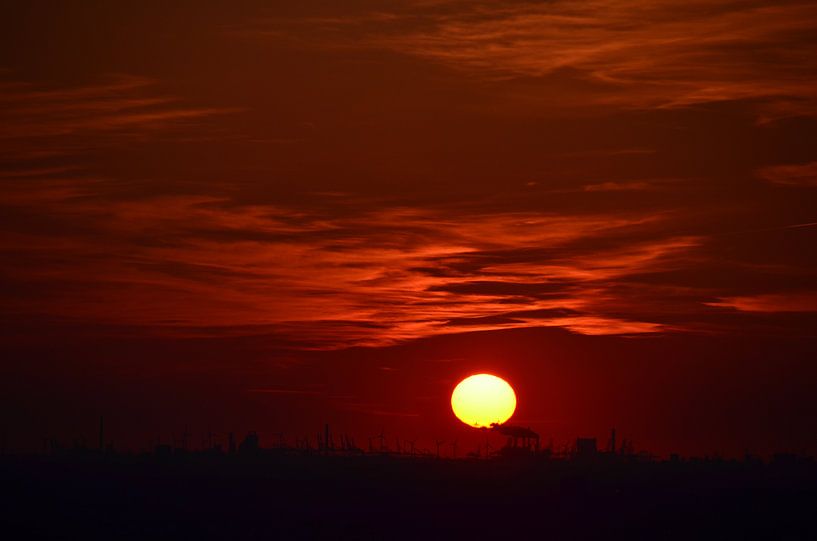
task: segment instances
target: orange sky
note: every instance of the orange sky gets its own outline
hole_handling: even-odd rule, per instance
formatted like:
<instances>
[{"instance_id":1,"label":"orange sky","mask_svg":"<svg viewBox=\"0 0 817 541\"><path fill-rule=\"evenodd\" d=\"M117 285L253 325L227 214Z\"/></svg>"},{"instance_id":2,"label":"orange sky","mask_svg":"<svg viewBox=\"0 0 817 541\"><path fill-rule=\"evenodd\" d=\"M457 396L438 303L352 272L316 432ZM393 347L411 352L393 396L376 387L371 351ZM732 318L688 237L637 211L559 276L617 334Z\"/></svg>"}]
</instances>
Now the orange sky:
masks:
<instances>
[{"instance_id":1,"label":"orange sky","mask_svg":"<svg viewBox=\"0 0 817 541\"><path fill-rule=\"evenodd\" d=\"M103 410L142 433L168 432L182 424L310 432L326 419L363 434L381 427L429 438L457 429L444 405L457 379L479 368L510 373L521 386L519 418L555 439L601 433L613 424L656 449L696 452L813 448L817 367L813 366L817 299L817 5L811 2L617 0L480 2L419 0L403 2L215 2L149 6L134 2L39 5L9 1L0 12L0 144L3 355L7 429L29 443L48 430L67 438ZM699 433L688 427L706 417ZM157 405L137 407L149 395Z\"/></svg>"}]
</instances>

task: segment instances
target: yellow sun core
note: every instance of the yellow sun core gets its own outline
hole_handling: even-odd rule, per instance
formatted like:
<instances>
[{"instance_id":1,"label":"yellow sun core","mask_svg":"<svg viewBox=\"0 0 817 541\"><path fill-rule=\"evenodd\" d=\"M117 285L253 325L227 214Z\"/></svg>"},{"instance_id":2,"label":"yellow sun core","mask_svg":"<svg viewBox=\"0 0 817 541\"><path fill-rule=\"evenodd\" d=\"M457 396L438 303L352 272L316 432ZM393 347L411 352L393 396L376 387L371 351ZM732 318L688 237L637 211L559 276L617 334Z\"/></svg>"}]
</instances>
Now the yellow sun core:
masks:
<instances>
[{"instance_id":1,"label":"yellow sun core","mask_svg":"<svg viewBox=\"0 0 817 541\"><path fill-rule=\"evenodd\" d=\"M508 382L496 376L488 374L478 374L467 377L455 387L451 397L451 406L456 417L466 424L477 428L488 427L493 423L501 424L507 421L514 413L516 406L516 395Z\"/></svg>"}]
</instances>

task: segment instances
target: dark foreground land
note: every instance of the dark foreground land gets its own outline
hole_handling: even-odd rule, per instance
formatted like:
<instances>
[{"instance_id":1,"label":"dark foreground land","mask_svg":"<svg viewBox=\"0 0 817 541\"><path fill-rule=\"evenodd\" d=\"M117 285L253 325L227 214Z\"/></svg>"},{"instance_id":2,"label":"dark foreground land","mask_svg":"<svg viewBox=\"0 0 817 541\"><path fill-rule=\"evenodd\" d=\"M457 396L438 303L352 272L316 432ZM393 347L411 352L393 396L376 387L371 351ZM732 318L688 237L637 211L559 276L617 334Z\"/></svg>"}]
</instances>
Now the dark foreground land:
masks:
<instances>
[{"instance_id":1,"label":"dark foreground land","mask_svg":"<svg viewBox=\"0 0 817 541\"><path fill-rule=\"evenodd\" d=\"M52 539L465 539L817 539L817 467L813 461L791 458L767 464L758 462L704 461L546 460L530 457L488 460L445 460L375 456L330 456L269 453L248 458L236 456L179 456L3 457L0 461L0 538L9 539L47 538Z\"/></svg>"}]
</instances>

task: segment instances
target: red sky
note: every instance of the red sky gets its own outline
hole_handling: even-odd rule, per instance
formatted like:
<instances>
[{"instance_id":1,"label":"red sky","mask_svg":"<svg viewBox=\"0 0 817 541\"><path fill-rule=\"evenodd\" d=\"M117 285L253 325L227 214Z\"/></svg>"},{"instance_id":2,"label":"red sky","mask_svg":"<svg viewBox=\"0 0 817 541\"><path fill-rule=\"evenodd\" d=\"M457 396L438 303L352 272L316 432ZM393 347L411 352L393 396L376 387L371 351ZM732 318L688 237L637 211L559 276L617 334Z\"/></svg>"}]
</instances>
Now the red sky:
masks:
<instances>
[{"instance_id":1,"label":"red sky","mask_svg":"<svg viewBox=\"0 0 817 541\"><path fill-rule=\"evenodd\" d=\"M506 376L519 392L518 421L561 443L581 434L602 437L614 425L639 446L662 452L817 451L817 346L817 4L805 2L619 0L334 2L295 2L54 3L6 2L0 10L0 216L3 426L10 445L35 447L43 436L92 438L96 416L105 413L116 441L132 446L190 427L194 430L314 433L325 420L363 440L381 430L408 439L468 437L449 411L447 399L458 379L480 369Z\"/></svg>"}]
</instances>

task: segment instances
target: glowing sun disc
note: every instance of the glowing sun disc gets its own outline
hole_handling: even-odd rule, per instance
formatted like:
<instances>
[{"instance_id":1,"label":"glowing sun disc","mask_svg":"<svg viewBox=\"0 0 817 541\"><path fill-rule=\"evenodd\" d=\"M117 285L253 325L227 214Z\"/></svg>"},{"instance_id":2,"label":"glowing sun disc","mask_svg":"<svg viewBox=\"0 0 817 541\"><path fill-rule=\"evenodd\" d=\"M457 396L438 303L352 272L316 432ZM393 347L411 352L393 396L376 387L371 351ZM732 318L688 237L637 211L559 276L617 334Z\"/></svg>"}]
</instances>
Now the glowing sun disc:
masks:
<instances>
[{"instance_id":1,"label":"glowing sun disc","mask_svg":"<svg viewBox=\"0 0 817 541\"><path fill-rule=\"evenodd\" d=\"M508 382L496 376L489 374L477 374L468 377L461 381L455 388L451 397L451 406L456 417L466 424L473 427L488 427L493 423L502 424L512 416L516 407L516 395Z\"/></svg>"}]
</instances>

